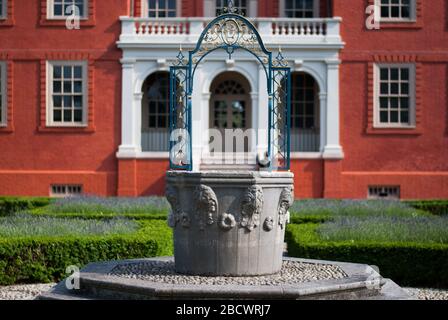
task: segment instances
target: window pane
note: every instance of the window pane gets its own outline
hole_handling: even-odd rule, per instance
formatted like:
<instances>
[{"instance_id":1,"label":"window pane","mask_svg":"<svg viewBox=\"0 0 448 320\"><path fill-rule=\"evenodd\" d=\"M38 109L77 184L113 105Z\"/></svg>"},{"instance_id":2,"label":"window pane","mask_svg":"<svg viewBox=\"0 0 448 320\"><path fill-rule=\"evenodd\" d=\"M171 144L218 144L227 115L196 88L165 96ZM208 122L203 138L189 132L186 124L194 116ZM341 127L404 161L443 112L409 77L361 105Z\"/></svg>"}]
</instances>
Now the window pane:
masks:
<instances>
[{"instance_id":1,"label":"window pane","mask_svg":"<svg viewBox=\"0 0 448 320\"><path fill-rule=\"evenodd\" d=\"M390 122L393 123L397 123L399 122L398 115L398 111L391 111L390 114Z\"/></svg>"},{"instance_id":2,"label":"window pane","mask_svg":"<svg viewBox=\"0 0 448 320\"><path fill-rule=\"evenodd\" d=\"M55 4L54 7L54 15L57 16L62 16L63 14L62 5L58 4Z\"/></svg>"},{"instance_id":3,"label":"window pane","mask_svg":"<svg viewBox=\"0 0 448 320\"><path fill-rule=\"evenodd\" d=\"M393 69L390 69L390 80L397 81L399 80L399 69L395 68L391 68Z\"/></svg>"},{"instance_id":4,"label":"window pane","mask_svg":"<svg viewBox=\"0 0 448 320\"><path fill-rule=\"evenodd\" d=\"M53 113L53 121L58 122L60 122L62 119L62 111L60 110L54 110Z\"/></svg>"},{"instance_id":5,"label":"window pane","mask_svg":"<svg viewBox=\"0 0 448 320\"><path fill-rule=\"evenodd\" d=\"M389 108L388 107L388 100L390 99L386 98L380 98L380 108L385 109Z\"/></svg>"},{"instance_id":6,"label":"window pane","mask_svg":"<svg viewBox=\"0 0 448 320\"><path fill-rule=\"evenodd\" d=\"M398 94L399 92L399 88L398 83L391 83L390 88L390 94Z\"/></svg>"},{"instance_id":7,"label":"window pane","mask_svg":"<svg viewBox=\"0 0 448 320\"><path fill-rule=\"evenodd\" d=\"M405 81L409 80L409 70L410 69L405 68L401 69L401 80L407 80Z\"/></svg>"},{"instance_id":8,"label":"window pane","mask_svg":"<svg viewBox=\"0 0 448 320\"><path fill-rule=\"evenodd\" d=\"M390 108L395 109L397 109L398 108L399 100L398 98L390 98Z\"/></svg>"},{"instance_id":9,"label":"window pane","mask_svg":"<svg viewBox=\"0 0 448 320\"><path fill-rule=\"evenodd\" d=\"M64 96L64 107L67 108L71 108L72 106L72 96Z\"/></svg>"},{"instance_id":10,"label":"window pane","mask_svg":"<svg viewBox=\"0 0 448 320\"><path fill-rule=\"evenodd\" d=\"M82 108L83 102L83 97L81 96L74 96L74 107L77 108Z\"/></svg>"},{"instance_id":11,"label":"window pane","mask_svg":"<svg viewBox=\"0 0 448 320\"><path fill-rule=\"evenodd\" d=\"M60 79L62 74L61 67L59 66L55 66L53 69L53 78L56 79Z\"/></svg>"},{"instance_id":12,"label":"window pane","mask_svg":"<svg viewBox=\"0 0 448 320\"><path fill-rule=\"evenodd\" d=\"M82 122L82 110L74 110L74 121L77 122Z\"/></svg>"},{"instance_id":13,"label":"window pane","mask_svg":"<svg viewBox=\"0 0 448 320\"><path fill-rule=\"evenodd\" d=\"M64 69L64 78L71 78L72 76L72 67L70 66L65 66Z\"/></svg>"},{"instance_id":14,"label":"window pane","mask_svg":"<svg viewBox=\"0 0 448 320\"><path fill-rule=\"evenodd\" d=\"M409 94L409 84L407 83L401 83L401 94Z\"/></svg>"},{"instance_id":15,"label":"window pane","mask_svg":"<svg viewBox=\"0 0 448 320\"><path fill-rule=\"evenodd\" d=\"M64 93L72 93L72 82L70 81L64 81Z\"/></svg>"},{"instance_id":16,"label":"window pane","mask_svg":"<svg viewBox=\"0 0 448 320\"><path fill-rule=\"evenodd\" d=\"M408 109L409 107L409 98L401 98L400 101L400 106L403 110L403 108Z\"/></svg>"},{"instance_id":17,"label":"window pane","mask_svg":"<svg viewBox=\"0 0 448 320\"><path fill-rule=\"evenodd\" d=\"M75 81L74 84L74 92L77 93L82 93L82 82L80 81Z\"/></svg>"},{"instance_id":18,"label":"window pane","mask_svg":"<svg viewBox=\"0 0 448 320\"><path fill-rule=\"evenodd\" d=\"M64 122L71 122L72 120L72 111L70 110L64 110Z\"/></svg>"},{"instance_id":19,"label":"window pane","mask_svg":"<svg viewBox=\"0 0 448 320\"><path fill-rule=\"evenodd\" d=\"M82 67L80 66L75 66L74 69L74 78L79 79L83 78L82 77Z\"/></svg>"},{"instance_id":20,"label":"window pane","mask_svg":"<svg viewBox=\"0 0 448 320\"><path fill-rule=\"evenodd\" d=\"M53 84L53 92L56 93L61 93L62 91L61 82L59 81L54 81Z\"/></svg>"},{"instance_id":21,"label":"window pane","mask_svg":"<svg viewBox=\"0 0 448 320\"><path fill-rule=\"evenodd\" d=\"M385 95L389 94L389 88L388 83L381 83L380 88L381 86L380 91L380 93Z\"/></svg>"},{"instance_id":22,"label":"window pane","mask_svg":"<svg viewBox=\"0 0 448 320\"><path fill-rule=\"evenodd\" d=\"M409 123L409 112L407 111L401 111L401 122L404 123Z\"/></svg>"},{"instance_id":23,"label":"window pane","mask_svg":"<svg viewBox=\"0 0 448 320\"><path fill-rule=\"evenodd\" d=\"M391 9L391 17L395 18L399 18L400 17L399 15L400 13L399 8L401 8L397 6L393 6Z\"/></svg>"},{"instance_id":24,"label":"window pane","mask_svg":"<svg viewBox=\"0 0 448 320\"><path fill-rule=\"evenodd\" d=\"M386 111L381 111L380 114L380 122L382 123L386 123L390 122L388 120L388 112Z\"/></svg>"},{"instance_id":25,"label":"window pane","mask_svg":"<svg viewBox=\"0 0 448 320\"><path fill-rule=\"evenodd\" d=\"M380 77L382 81L386 81L389 80L389 69L385 68L382 68L380 71Z\"/></svg>"},{"instance_id":26,"label":"window pane","mask_svg":"<svg viewBox=\"0 0 448 320\"><path fill-rule=\"evenodd\" d=\"M60 96L53 96L53 106L56 107L62 107L62 97Z\"/></svg>"}]
</instances>

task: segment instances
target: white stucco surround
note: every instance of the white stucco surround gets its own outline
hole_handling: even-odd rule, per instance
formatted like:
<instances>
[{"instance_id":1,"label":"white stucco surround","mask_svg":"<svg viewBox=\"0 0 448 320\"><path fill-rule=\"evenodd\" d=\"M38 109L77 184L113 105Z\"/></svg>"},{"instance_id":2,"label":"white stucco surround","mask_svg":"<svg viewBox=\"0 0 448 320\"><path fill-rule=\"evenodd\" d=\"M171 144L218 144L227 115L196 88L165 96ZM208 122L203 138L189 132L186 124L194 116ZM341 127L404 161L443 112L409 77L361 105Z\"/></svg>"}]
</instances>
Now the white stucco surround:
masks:
<instances>
[{"instance_id":1,"label":"white stucco surround","mask_svg":"<svg viewBox=\"0 0 448 320\"><path fill-rule=\"evenodd\" d=\"M299 41L292 39L288 41L276 41L271 35L265 43L266 47L276 55L280 42L283 53L293 72L300 71L306 72L314 77L319 86L321 140L319 153L292 153L292 157L338 159L343 158L343 151L340 144L339 95L339 51L344 45L339 37L327 37L326 41ZM168 38L135 37L122 34L118 46L123 50L122 67L122 141L117 154L117 158L157 158L168 157L168 153L141 152L142 86L148 76L157 71L169 71L169 67L175 60L180 44ZM251 86L252 112L252 128L267 130L268 120L268 98L265 72L256 59L248 53L240 51L233 55L232 60L221 50L208 55L199 66L195 74L192 98L193 128L193 158L194 168L197 169L207 149L207 137L203 134L209 127L209 117L210 87L213 79L223 72L236 71L246 77ZM267 135L257 129L254 146L258 146L259 150L251 150L254 152L266 149L267 143ZM192 50L200 34L190 35L182 43L184 51ZM264 32L259 28L262 38Z\"/></svg>"}]
</instances>

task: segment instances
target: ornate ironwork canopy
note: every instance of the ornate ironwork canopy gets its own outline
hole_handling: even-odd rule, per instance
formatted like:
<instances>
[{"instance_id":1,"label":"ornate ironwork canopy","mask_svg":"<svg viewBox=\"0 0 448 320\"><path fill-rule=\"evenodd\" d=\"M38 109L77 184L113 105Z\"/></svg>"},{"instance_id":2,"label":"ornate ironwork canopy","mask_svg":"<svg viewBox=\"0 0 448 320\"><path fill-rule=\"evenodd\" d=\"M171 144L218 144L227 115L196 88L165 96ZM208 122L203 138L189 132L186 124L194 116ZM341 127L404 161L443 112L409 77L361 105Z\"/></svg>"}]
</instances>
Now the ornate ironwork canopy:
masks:
<instances>
[{"instance_id":1,"label":"ornate ironwork canopy","mask_svg":"<svg viewBox=\"0 0 448 320\"><path fill-rule=\"evenodd\" d=\"M228 7L216 18L206 26L193 50L188 52L188 57L180 50L175 65L170 68L171 89L170 104L170 168L176 170L192 170L192 145L191 136L192 130L191 123L192 103L191 98L195 72L198 65L208 54L220 49L226 51L230 59L236 50L244 50L253 55L263 67L266 75L269 100L268 158L270 170L288 170L290 165L290 140L289 136L290 120L290 69L280 50L277 56L273 59L272 52L266 49L262 39L255 26L239 12L238 8L233 6L233 2L229 1Z\"/></svg>"}]
</instances>

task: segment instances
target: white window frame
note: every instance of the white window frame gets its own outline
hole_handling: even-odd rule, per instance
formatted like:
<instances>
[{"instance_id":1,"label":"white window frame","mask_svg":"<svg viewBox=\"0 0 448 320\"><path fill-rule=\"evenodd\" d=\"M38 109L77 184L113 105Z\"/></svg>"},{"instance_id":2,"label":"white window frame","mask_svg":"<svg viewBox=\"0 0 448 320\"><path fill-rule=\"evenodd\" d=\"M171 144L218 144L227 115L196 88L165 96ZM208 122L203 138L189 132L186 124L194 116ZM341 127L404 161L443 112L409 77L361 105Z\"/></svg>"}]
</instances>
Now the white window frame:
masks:
<instances>
[{"instance_id":1,"label":"white window frame","mask_svg":"<svg viewBox=\"0 0 448 320\"><path fill-rule=\"evenodd\" d=\"M0 19L7 19L8 14L7 9L8 9L7 2L9 0L0 0L3 2L0 5L1 7L2 5L2 15L0 15Z\"/></svg>"},{"instance_id":2,"label":"white window frame","mask_svg":"<svg viewBox=\"0 0 448 320\"><path fill-rule=\"evenodd\" d=\"M410 0L410 17L408 18L385 18L381 17L381 0L375 0L375 4L380 12L379 11L380 22L407 22L416 22L416 1L418 0Z\"/></svg>"},{"instance_id":3,"label":"white window frame","mask_svg":"<svg viewBox=\"0 0 448 320\"><path fill-rule=\"evenodd\" d=\"M88 65L87 61L64 60L65 61L59 60L55 61L47 61L47 73L46 77L47 81L46 118L46 125L49 127L88 127L88 114L89 110L88 101L89 90L88 85ZM82 90L83 100L83 117L82 122L54 122L53 119L53 75L53 66L73 66L75 65L82 65L83 69L83 86Z\"/></svg>"},{"instance_id":4,"label":"white window frame","mask_svg":"<svg viewBox=\"0 0 448 320\"><path fill-rule=\"evenodd\" d=\"M142 1L141 6L141 17L146 18L148 18L149 17L148 12L149 11L148 4L148 0L140 0ZM176 0L176 17L180 17L182 14L182 0ZM163 18L154 18L157 19L164 19L169 17L165 17Z\"/></svg>"},{"instance_id":5,"label":"white window frame","mask_svg":"<svg viewBox=\"0 0 448 320\"><path fill-rule=\"evenodd\" d=\"M66 15L64 12L63 15L55 15L54 12L54 0L47 0L47 19L54 20L64 20L73 15ZM89 7L88 9L89 0L83 0L84 4L84 14L79 18L82 20L87 20L89 16Z\"/></svg>"},{"instance_id":6,"label":"white window frame","mask_svg":"<svg viewBox=\"0 0 448 320\"><path fill-rule=\"evenodd\" d=\"M390 64L384 63L374 64L374 128L407 128L407 129L416 127L416 70L415 64L403 63L398 63ZM409 70L409 123L388 123L390 124L380 122L380 78L380 68L408 68Z\"/></svg>"},{"instance_id":7,"label":"white window frame","mask_svg":"<svg viewBox=\"0 0 448 320\"><path fill-rule=\"evenodd\" d=\"M204 0L204 16L207 17L215 17L216 15L216 0ZM258 1L256 0L245 0L247 1L246 5L247 13L247 17L251 18L253 17L257 17L258 13Z\"/></svg>"},{"instance_id":8,"label":"white window frame","mask_svg":"<svg viewBox=\"0 0 448 320\"><path fill-rule=\"evenodd\" d=\"M1 107L2 118L1 116L2 121L0 123L0 127L6 127L8 122L7 115L7 111L8 107L7 102L8 89L7 84L7 66L6 62L2 61L0 61L0 76L1 80L0 97L2 104L1 103L2 109Z\"/></svg>"},{"instance_id":9,"label":"white window frame","mask_svg":"<svg viewBox=\"0 0 448 320\"><path fill-rule=\"evenodd\" d=\"M320 15L320 1L318 0L313 0L313 18L318 18ZM279 7L280 17L284 18L288 17L286 15L286 5L285 0L279 0ZM307 19L305 18L294 18L297 19Z\"/></svg>"}]
</instances>

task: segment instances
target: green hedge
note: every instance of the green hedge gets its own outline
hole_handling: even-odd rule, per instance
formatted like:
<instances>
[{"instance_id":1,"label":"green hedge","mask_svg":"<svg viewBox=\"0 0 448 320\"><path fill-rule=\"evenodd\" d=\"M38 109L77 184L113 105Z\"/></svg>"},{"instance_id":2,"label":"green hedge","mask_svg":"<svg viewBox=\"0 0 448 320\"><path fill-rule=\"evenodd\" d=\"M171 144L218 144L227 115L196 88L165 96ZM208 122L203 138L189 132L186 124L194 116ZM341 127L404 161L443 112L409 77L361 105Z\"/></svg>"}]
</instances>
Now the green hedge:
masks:
<instances>
[{"instance_id":1,"label":"green hedge","mask_svg":"<svg viewBox=\"0 0 448 320\"><path fill-rule=\"evenodd\" d=\"M448 215L448 200L431 200L427 201L407 201L411 206L417 209L429 212L435 215Z\"/></svg>"},{"instance_id":2,"label":"green hedge","mask_svg":"<svg viewBox=\"0 0 448 320\"><path fill-rule=\"evenodd\" d=\"M127 235L76 237L15 238L0 238L0 285L9 285L19 283L38 283L59 281L68 275L64 272L68 266L75 265L82 267L91 262L100 261L149 257L173 255L172 232L163 221L139 221L141 228L135 234Z\"/></svg>"},{"instance_id":3,"label":"green hedge","mask_svg":"<svg viewBox=\"0 0 448 320\"><path fill-rule=\"evenodd\" d=\"M315 232L318 224L294 224L287 226L286 239L288 246L288 255L296 257L369 264L378 266L383 277L390 278L403 286L430 287L448 288L448 245L438 244L394 243L367 243L346 241L342 242L323 242Z\"/></svg>"},{"instance_id":4,"label":"green hedge","mask_svg":"<svg viewBox=\"0 0 448 320\"><path fill-rule=\"evenodd\" d=\"M45 206L50 203L50 198L42 198L20 197L0 197L0 216L8 215L24 210L28 210Z\"/></svg>"}]
</instances>

